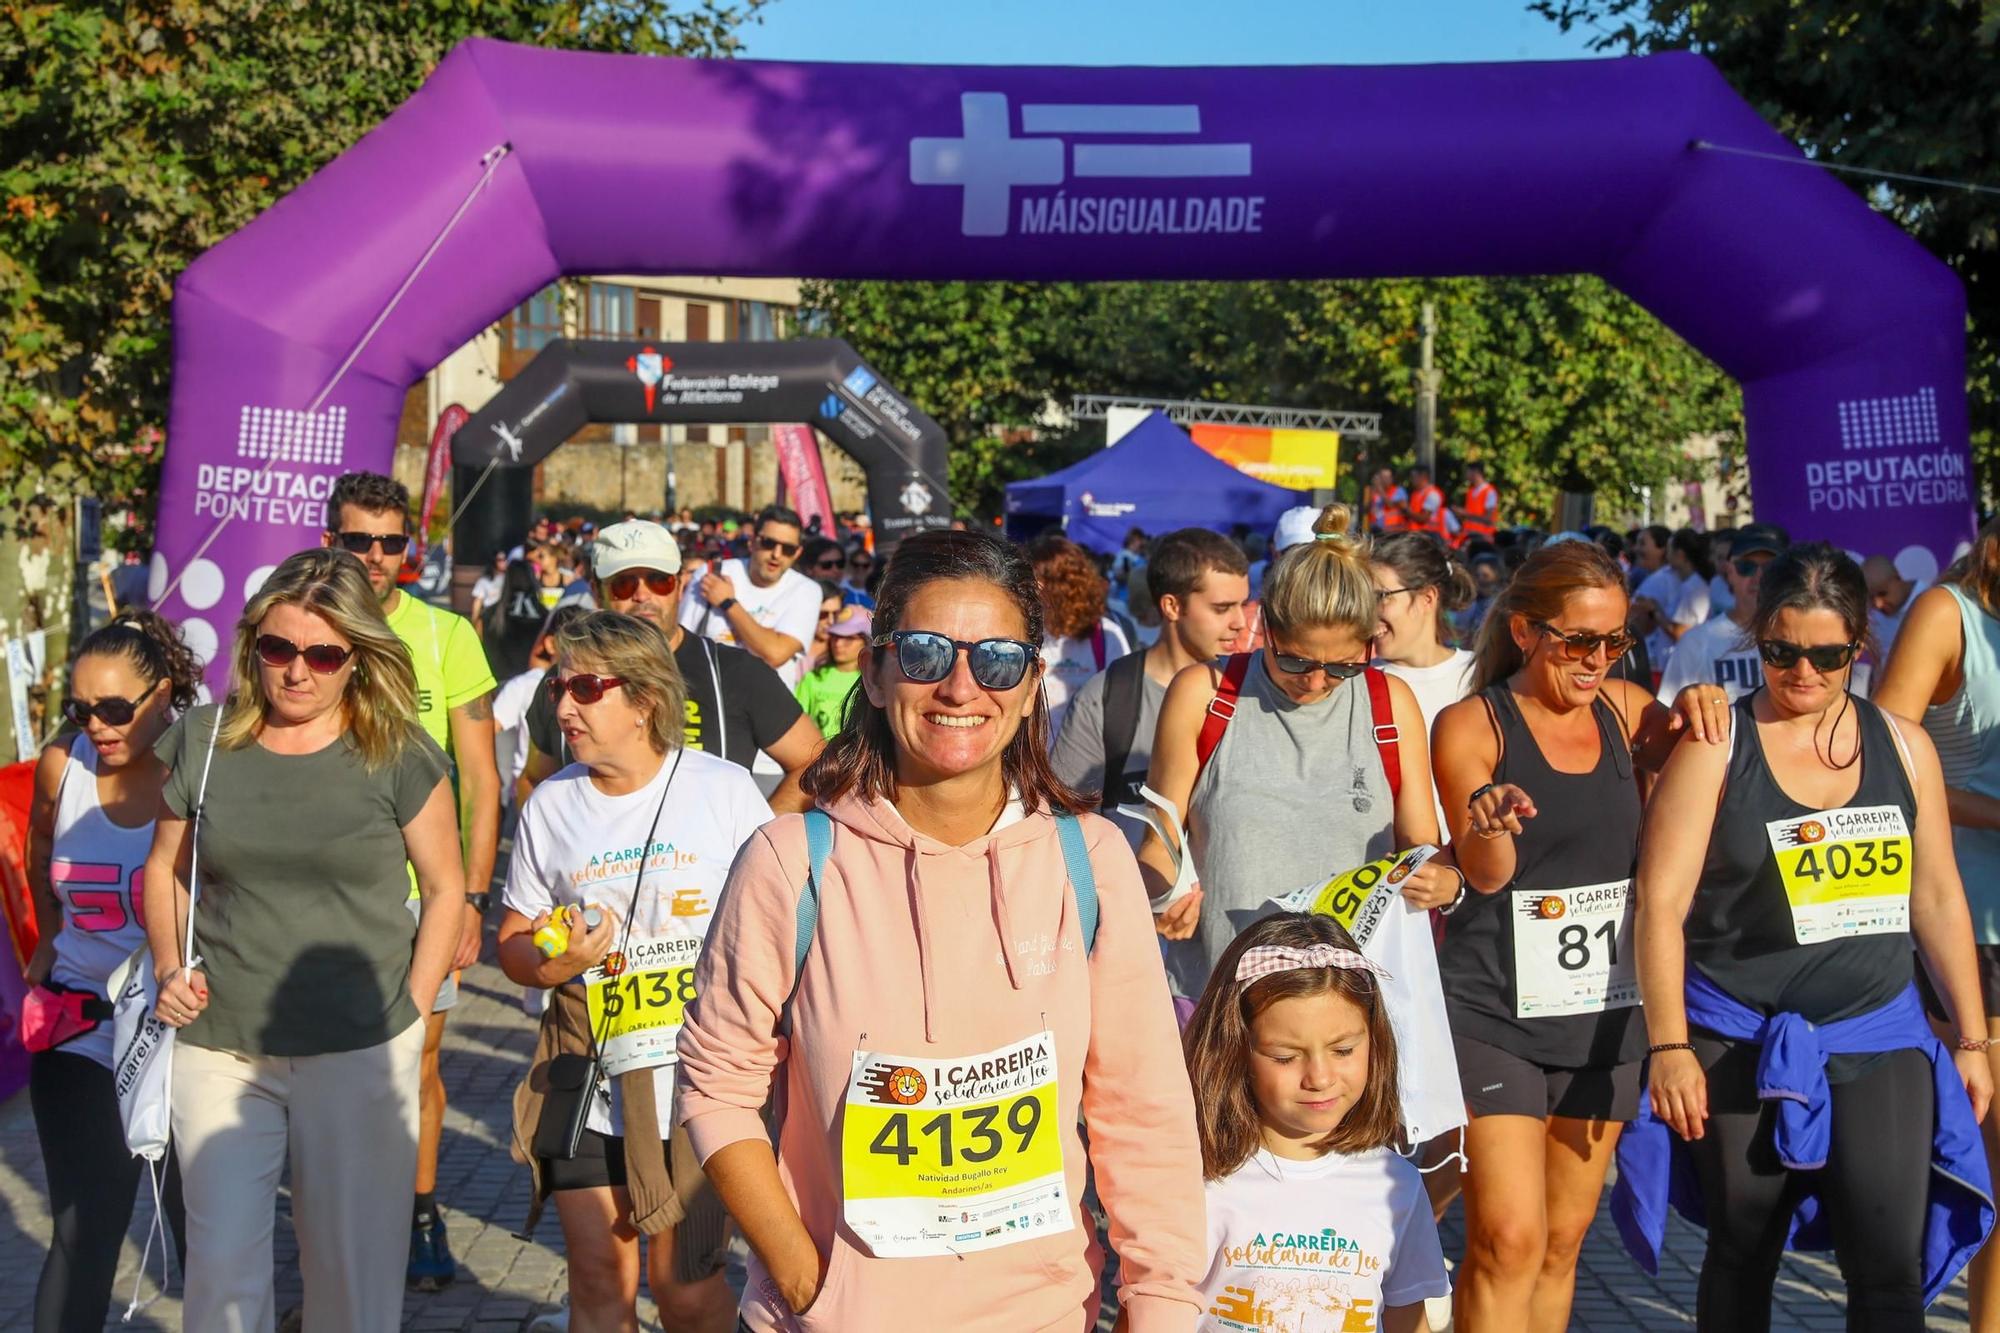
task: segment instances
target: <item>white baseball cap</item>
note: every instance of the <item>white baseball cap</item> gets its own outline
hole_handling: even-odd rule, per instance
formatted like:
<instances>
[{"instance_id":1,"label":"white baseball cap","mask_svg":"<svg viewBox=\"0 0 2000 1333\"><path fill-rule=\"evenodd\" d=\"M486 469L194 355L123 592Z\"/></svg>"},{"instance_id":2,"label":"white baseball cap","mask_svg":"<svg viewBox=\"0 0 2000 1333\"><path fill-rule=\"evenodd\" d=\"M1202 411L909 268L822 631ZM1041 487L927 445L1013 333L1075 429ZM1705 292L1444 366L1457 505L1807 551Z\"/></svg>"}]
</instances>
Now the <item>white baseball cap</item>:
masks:
<instances>
[{"instance_id":1,"label":"white baseball cap","mask_svg":"<svg viewBox=\"0 0 2000 1333\"><path fill-rule=\"evenodd\" d=\"M1317 537L1314 529L1323 511L1315 506L1296 506L1282 513L1275 527L1272 540L1272 552L1274 556L1290 548L1312 542Z\"/></svg>"},{"instance_id":2,"label":"white baseball cap","mask_svg":"<svg viewBox=\"0 0 2000 1333\"><path fill-rule=\"evenodd\" d=\"M598 533L592 545L592 571L600 582L632 568L650 569L669 574L678 574L683 566L677 540L660 524L644 520L630 520L607 526Z\"/></svg>"}]
</instances>

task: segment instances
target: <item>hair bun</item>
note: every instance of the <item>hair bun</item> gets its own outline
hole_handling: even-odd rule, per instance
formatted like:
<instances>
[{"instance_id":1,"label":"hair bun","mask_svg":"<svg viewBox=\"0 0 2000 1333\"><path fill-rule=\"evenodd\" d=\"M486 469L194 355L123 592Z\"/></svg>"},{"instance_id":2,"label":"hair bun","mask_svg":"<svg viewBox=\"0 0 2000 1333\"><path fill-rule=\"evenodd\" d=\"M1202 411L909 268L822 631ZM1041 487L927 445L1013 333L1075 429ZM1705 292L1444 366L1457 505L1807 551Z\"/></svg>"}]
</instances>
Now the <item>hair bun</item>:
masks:
<instances>
[{"instance_id":1,"label":"hair bun","mask_svg":"<svg viewBox=\"0 0 2000 1333\"><path fill-rule=\"evenodd\" d=\"M1351 545L1352 511L1343 503L1335 502L1326 506L1321 512L1313 527L1314 536L1321 541L1330 541L1342 545Z\"/></svg>"}]
</instances>

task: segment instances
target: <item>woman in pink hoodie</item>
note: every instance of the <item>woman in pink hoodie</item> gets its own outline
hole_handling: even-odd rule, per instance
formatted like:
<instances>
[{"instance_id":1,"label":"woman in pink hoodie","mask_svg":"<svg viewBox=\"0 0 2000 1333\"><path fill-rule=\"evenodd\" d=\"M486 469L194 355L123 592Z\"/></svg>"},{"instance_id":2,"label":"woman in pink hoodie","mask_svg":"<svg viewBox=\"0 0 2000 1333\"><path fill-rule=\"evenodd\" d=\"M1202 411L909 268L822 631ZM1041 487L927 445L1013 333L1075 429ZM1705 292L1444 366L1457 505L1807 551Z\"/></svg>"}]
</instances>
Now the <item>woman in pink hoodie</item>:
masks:
<instances>
[{"instance_id":1,"label":"woman in pink hoodie","mask_svg":"<svg viewBox=\"0 0 2000 1333\"><path fill-rule=\"evenodd\" d=\"M1200 1160L1191 1096L1147 902L1124 837L1056 779L1049 766L1038 648L1045 629L1032 570L1016 550L983 533L929 532L903 542L883 581L860 690L845 726L804 779L820 810L766 824L739 853L708 939L680 1043L679 1119L756 1255L741 1312L751 1330L1091 1330L1098 1316L1101 1254L1081 1201L1089 1165L1121 1260L1121 1304L1133 1333L1194 1329L1200 1307L1194 1290L1206 1267ZM776 1154L758 1111L776 1090ZM811 820L832 839L814 877Z\"/></svg>"}]
</instances>

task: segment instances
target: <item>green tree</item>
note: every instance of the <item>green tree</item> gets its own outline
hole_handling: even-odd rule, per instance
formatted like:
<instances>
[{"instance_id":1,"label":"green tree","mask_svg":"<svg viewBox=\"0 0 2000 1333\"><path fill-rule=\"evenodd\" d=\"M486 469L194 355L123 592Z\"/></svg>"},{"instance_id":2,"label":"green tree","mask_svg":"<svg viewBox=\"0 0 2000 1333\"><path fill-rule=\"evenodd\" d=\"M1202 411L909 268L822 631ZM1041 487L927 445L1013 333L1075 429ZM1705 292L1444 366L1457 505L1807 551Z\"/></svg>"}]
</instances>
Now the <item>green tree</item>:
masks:
<instances>
[{"instance_id":1,"label":"green tree","mask_svg":"<svg viewBox=\"0 0 2000 1333\"><path fill-rule=\"evenodd\" d=\"M1072 392L1092 392L1383 412L1386 439L1372 450L1376 463L1410 458L1419 309L1427 299L1438 307L1436 363L1443 373L1438 442L1447 477L1466 459L1485 459L1504 485L1510 517L1546 522L1565 478L1583 476L1614 506L1635 487L1692 478L1702 469L1682 452L1691 434L1721 433L1732 458L1740 435L1740 400L1733 383L1648 314L1592 277L1249 283L983 284L816 283L807 285L806 304L939 420L953 440L953 498L966 516L999 513L1004 483L1071 462L1102 439L1098 427L1048 430ZM1343 467L1355 466L1358 454L1343 448Z\"/></svg>"},{"instance_id":2,"label":"green tree","mask_svg":"<svg viewBox=\"0 0 2000 1333\"><path fill-rule=\"evenodd\" d=\"M1568 29L1594 30L1593 47L1621 54L1687 49L1704 54L1763 115L1823 163L1995 185L1993 165L2000 155L2000 0L1901 0L1881 5L1842 0L1530 0L1529 8ZM2000 460L2000 389L1991 369L2000 350L2000 226L1991 196L1949 187L1842 174L1837 176L1957 270L1968 291L1974 453L1991 490Z\"/></svg>"},{"instance_id":3,"label":"green tree","mask_svg":"<svg viewBox=\"0 0 2000 1333\"><path fill-rule=\"evenodd\" d=\"M405 4L358 0L153 0L119 2L0 5L0 478L0 512L15 512L36 492L97 494L109 504L144 502L156 474L168 408L171 284L190 261L270 206L398 107L457 41L477 34L553 47L722 56L736 50L735 32L766 0L690 0L674 4L587 0L460 0Z\"/></svg>"}]
</instances>

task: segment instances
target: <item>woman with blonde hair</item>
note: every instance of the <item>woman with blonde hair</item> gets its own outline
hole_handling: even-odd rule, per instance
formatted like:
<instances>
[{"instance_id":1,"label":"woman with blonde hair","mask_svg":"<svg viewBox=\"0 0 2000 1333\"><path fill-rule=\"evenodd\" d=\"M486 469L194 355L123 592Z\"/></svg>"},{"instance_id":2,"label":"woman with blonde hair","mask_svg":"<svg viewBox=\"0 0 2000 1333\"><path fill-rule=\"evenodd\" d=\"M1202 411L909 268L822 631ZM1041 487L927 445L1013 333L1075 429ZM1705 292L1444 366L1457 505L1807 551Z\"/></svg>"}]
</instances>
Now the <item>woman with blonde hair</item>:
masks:
<instances>
[{"instance_id":1,"label":"woman with blonde hair","mask_svg":"<svg viewBox=\"0 0 2000 1333\"><path fill-rule=\"evenodd\" d=\"M1657 770L1676 737L1674 716L1638 684L1610 677L1611 667L1632 645L1624 580L1618 565L1594 543L1564 539L1531 554L1493 607L1480 632L1469 697L1444 709L1435 722L1435 778L1455 855L1473 892L1447 923L1439 961L1468 1116L1465 1171L1466 1251L1455 1289L1455 1326L1471 1333L1561 1330L1567 1326L1576 1260L1621 1129L1636 1114L1645 1038L1632 962L1631 893L1643 797L1638 772ZM1717 687L1698 687L1706 712L1696 735L1723 736L1727 696Z\"/></svg>"},{"instance_id":2,"label":"woman with blonde hair","mask_svg":"<svg viewBox=\"0 0 2000 1333\"><path fill-rule=\"evenodd\" d=\"M1337 503L1321 512L1312 541L1290 548L1275 561L1264 583L1265 644L1260 650L1181 670L1162 704L1147 785L1186 818L1186 847L1198 887L1172 902L1181 853L1150 831L1138 855L1167 945L1168 972L1177 994L1192 999L1201 995L1213 966L1239 930L1264 913L1268 899L1404 848L1439 841L1424 724L1417 699L1405 683L1366 667L1378 627L1378 595L1366 539L1350 536L1348 508ZM1401 891L1418 908L1449 908L1463 891L1460 877L1449 865L1433 861L1409 876Z\"/></svg>"},{"instance_id":3,"label":"woman with blonde hair","mask_svg":"<svg viewBox=\"0 0 2000 1333\"><path fill-rule=\"evenodd\" d=\"M726 1214L681 1131L670 1132L680 1029L694 986L694 969L736 850L772 815L752 776L741 766L684 746L685 687L665 633L648 619L597 611L567 624L555 636L557 663L547 685L574 762L537 786L519 818L499 935L499 962L512 981L551 991L534 1059L515 1098L515 1156L534 1172L535 1196L527 1230L552 1195L566 1242L570 1326L577 1333L636 1329L642 1234L648 1284L666 1328L702 1331L732 1327L734 1303L723 1277ZM564 1067L588 1070L581 1079L561 1077Z\"/></svg>"},{"instance_id":4,"label":"woman with blonde hair","mask_svg":"<svg viewBox=\"0 0 2000 1333\"><path fill-rule=\"evenodd\" d=\"M145 925L159 984L158 1018L180 1030L172 1071L172 1133L181 1164L188 1218L183 1322L191 1329L270 1329L275 1321L272 1246L277 1182L289 1163L293 1224L299 1239L307 1327L389 1329L400 1323L410 1184L415 1172L422 1023L449 968L464 917L465 891L452 797L442 754L416 724L416 683L405 648L386 622L360 562L345 552L315 548L281 562L249 603L237 628L229 701L193 709L167 731L156 750L168 771L144 875ZM419 921L409 915L407 864L414 866L423 903ZM195 964L182 967L185 932Z\"/></svg>"}]
</instances>

